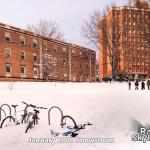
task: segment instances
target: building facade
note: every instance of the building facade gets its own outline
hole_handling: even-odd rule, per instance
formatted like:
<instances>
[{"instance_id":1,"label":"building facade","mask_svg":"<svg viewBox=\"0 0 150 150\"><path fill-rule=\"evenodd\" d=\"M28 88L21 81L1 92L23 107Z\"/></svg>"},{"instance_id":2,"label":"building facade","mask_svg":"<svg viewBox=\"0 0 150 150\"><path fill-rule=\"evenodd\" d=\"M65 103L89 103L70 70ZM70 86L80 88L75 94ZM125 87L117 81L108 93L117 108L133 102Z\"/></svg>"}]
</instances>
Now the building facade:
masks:
<instances>
[{"instance_id":1,"label":"building facade","mask_svg":"<svg viewBox=\"0 0 150 150\"><path fill-rule=\"evenodd\" d=\"M150 10L149 3L146 1L141 0L137 0L129 6L118 7L114 7L107 11L106 16L102 18L100 18L99 23L99 78L101 79L104 77L112 76L112 68L113 68L110 60L114 57L117 62L115 67L117 67L118 73L122 74L125 76L133 79L138 78L149 78L150 76ZM108 29L106 34L102 27L107 25ZM107 42L104 42L106 35L107 34ZM117 56L115 58L113 54Z\"/></svg>"},{"instance_id":2,"label":"building facade","mask_svg":"<svg viewBox=\"0 0 150 150\"><path fill-rule=\"evenodd\" d=\"M43 74L42 63L42 56L45 54L52 56L57 62L55 66L50 70L51 74L56 73L50 77L50 80L61 81L77 81L75 82L85 81L94 82L96 77L96 71L95 67L96 61L96 55L95 51L76 45L69 43L64 42L41 36L41 35L28 31L0 23L0 80L6 81L10 80L14 80L35 81L40 81L45 79Z\"/></svg>"}]
</instances>

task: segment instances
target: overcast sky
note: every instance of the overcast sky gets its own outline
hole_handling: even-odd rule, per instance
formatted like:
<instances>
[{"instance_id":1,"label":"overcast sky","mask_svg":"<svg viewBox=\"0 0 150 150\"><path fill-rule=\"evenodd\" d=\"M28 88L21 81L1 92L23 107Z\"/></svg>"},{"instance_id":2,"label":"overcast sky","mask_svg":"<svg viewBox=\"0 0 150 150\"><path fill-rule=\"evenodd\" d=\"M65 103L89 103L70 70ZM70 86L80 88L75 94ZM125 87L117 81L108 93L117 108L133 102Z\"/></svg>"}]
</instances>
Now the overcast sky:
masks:
<instances>
[{"instance_id":1,"label":"overcast sky","mask_svg":"<svg viewBox=\"0 0 150 150\"><path fill-rule=\"evenodd\" d=\"M100 10L100 11L104 9L106 5L110 4L113 0L2 0L0 6L0 22L22 28L25 28L27 24L35 24L41 19L47 20L51 20L55 21L58 25L61 31L63 31L65 36L65 39L69 42L77 44L88 47L90 47L90 46L86 44L84 37L82 37L81 32L81 28L84 21L88 19L89 14L94 10ZM116 3L124 2L127 0L115 0L117 2Z\"/></svg>"}]
</instances>

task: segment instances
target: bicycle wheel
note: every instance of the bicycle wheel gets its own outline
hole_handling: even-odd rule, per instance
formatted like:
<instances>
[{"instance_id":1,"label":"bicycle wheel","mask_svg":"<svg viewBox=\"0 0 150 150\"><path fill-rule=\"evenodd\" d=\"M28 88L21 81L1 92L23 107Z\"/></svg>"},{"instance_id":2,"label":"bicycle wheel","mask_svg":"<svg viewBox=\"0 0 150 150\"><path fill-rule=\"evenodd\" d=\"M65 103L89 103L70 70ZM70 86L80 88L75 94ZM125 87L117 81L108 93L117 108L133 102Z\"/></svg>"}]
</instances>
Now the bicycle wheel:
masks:
<instances>
[{"instance_id":1,"label":"bicycle wheel","mask_svg":"<svg viewBox=\"0 0 150 150\"><path fill-rule=\"evenodd\" d=\"M27 133L29 129L33 128L33 123L35 122L32 121L30 122L29 122L25 131L25 133Z\"/></svg>"},{"instance_id":2,"label":"bicycle wheel","mask_svg":"<svg viewBox=\"0 0 150 150\"><path fill-rule=\"evenodd\" d=\"M0 128L6 127L10 127L16 125L15 120L12 116L7 116L6 119L5 117L1 123Z\"/></svg>"},{"instance_id":3,"label":"bicycle wheel","mask_svg":"<svg viewBox=\"0 0 150 150\"><path fill-rule=\"evenodd\" d=\"M28 121L27 114L23 115L22 114L21 123L21 124L29 122Z\"/></svg>"}]
</instances>

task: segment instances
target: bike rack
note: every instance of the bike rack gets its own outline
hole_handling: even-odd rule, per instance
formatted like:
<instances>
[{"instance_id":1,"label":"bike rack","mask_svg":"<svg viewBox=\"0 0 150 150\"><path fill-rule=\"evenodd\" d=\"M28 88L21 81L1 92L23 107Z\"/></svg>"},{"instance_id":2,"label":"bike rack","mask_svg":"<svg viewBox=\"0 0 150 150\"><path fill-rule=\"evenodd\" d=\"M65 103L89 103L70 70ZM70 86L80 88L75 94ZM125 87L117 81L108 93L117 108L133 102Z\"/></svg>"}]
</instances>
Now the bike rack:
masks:
<instances>
[{"instance_id":1,"label":"bike rack","mask_svg":"<svg viewBox=\"0 0 150 150\"><path fill-rule=\"evenodd\" d=\"M51 124L50 121L50 113L52 109L58 109L60 111L61 115L61 123L60 124L62 128L65 123L63 123L63 113L61 109L57 106L54 106L50 108L48 112L48 120L49 126Z\"/></svg>"},{"instance_id":2,"label":"bike rack","mask_svg":"<svg viewBox=\"0 0 150 150\"><path fill-rule=\"evenodd\" d=\"M11 107L7 104L2 104L0 107L0 122L1 120L1 114L2 110L5 110L1 108L4 106L7 106L9 110L9 114L11 115Z\"/></svg>"},{"instance_id":3,"label":"bike rack","mask_svg":"<svg viewBox=\"0 0 150 150\"><path fill-rule=\"evenodd\" d=\"M4 109L0 108L0 112L1 110L3 112L5 117L6 117L6 111L5 113ZM1 122L1 118L0 116L0 120ZM1 116L1 112L0 114Z\"/></svg>"},{"instance_id":4,"label":"bike rack","mask_svg":"<svg viewBox=\"0 0 150 150\"><path fill-rule=\"evenodd\" d=\"M76 123L74 119L70 116L66 115L67 116L63 116L62 121L62 122L63 123L63 120L67 118L70 118L68 119L72 120L73 124L74 124L74 128L78 128ZM62 124L62 125L63 128L63 126L64 124Z\"/></svg>"}]
</instances>

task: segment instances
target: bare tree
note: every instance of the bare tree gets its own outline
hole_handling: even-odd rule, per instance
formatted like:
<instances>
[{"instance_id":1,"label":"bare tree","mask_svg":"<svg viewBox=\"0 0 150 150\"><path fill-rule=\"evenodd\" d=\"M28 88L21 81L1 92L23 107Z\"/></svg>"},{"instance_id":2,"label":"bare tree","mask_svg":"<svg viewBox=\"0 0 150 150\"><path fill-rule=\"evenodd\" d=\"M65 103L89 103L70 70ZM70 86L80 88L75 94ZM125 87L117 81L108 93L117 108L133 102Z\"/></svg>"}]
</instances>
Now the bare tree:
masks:
<instances>
[{"instance_id":1,"label":"bare tree","mask_svg":"<svg viewBox=\"0 0 150 150\"><path fill-rule=\"evenodd\" d=\"M100 80L99 79L99 63L100 62L96 61L96 81Z\"/></svg>"},{"instance_id":2,"label":"bare tree","mask_svg":"<svg viewBox=\"0 0 150 150\"><path fill-rule=\"evenodd\" d=\"M46 81L50 81L52 77L53 78L57 77L58 73L58 72L55 71L55 66L57 66L57 59L50 55L46 53L44 55L43 53L40 64L35 64L35 66L40 67L42 67L43 74L44 78Z\"/></svg>"},{"instance_id":3,"label":"bare tree","mask_svg":"<svg viewBox=\"0 0 150 150\"><path fill-rule=\"evenodd\" d=\"M98 22L101 16L102 18L102 15L105 15L105 11L104 10L104 14L97 10L94 10L89 16L89 18L86 22L85 20L81 29L82 35L87 39L88 43L89 44L90 44L97 48L98 50ZM110 5L112 6L110 7L112 7L116 6L115 1L112 1ZM109 6L105 6L107 7L104 9L108 10Z\"/></svg>"},{"instance_id":4,"label":"bare tree","mask_svg":"<svg viewBox=\"0 0 150 150\"><path fill-rule=\"evenodd\" d=\"M113 19L113 18L108 21L110 22L108 22L104 19L102 20L100 24L98 23L100 19L101 18L105 18L106 17L106 13L109 9L111 7L115 7L117 5L113 2L112 2L110 7L107 5L103 13L100 12L95 10L91 15L90 13L89 20L87 21L85 21L83 26L82 29L83 36L87 39L89 44L93 44L97 49L99 49L98 44L100 42L102 46L100 50L102 51L103 49L103 54L107 56L109 58L109 62L111 66L112 70L112 76L114 76L117 74L119 74L119 67L118 69L120 59L121 51L119 51L119 41L120 35L118 30L115 29L119 29L118 27L119 23L118 21ZM101 35L98 34L101 33Z\"/></svg>"},{"instance_id":5,"label":"bare tree","mask_svg":"<svg viewBox=\"0 0 150 150\"><path fill-rule=\"evenodd\" d=\"M57 24L55 22L51 21L40 20L37 24L29 24L27 25L27 29L31 31L42 35L48 37L53 38L55 39L64 41L64 34L60 31L59 30Z\"/></svg>"},{"instance_id":6,"label":"bare tree","mask_svg":"<svg viewBox=\"0 0 150 150\"><path fill-rule=\"evenodd\" d=\"M109 23L104 19L99 25L98 23L100 19L101 18L105 18L106 13L109 9L110 7L108 6L107 5L103 13L100 12L95 10L91 15L90 13L89 20L87 21L85 21L83 26L82 29L83 36L88 40L88 43L94 45L98 50L99 46L98 48L99 41L103 47L104 48L100 49L101 51L103 50L104 55L105 55L109 58L109 62L111 66L112 70L112 75L113 77L119 74L119 70L118 66L120 57L120 52L118 48L119 46L119 34L117 30L116 29L118 25L118 22L115 20L111 19ZM111 3L111 7L114 7L116 5L115 3ZM101 33L101 35L98 34ZM116 33L117 31L117 35Z\"/></svg>"},{"instance_id":7,"label":"bare tree","mask_svg":"<svg viewBox=\"0 0 150 150\"><path fill-rule=\"evenodd\" d=\"M101 15L100 11L96 11L97 10L93 11L89 16L89 20L84 22L83 26L81 30L82 31L82 35L87 39L88 43L88 44L92 44L93 45L98 49L98 21Z\"/></svg>"}]
</instances>

